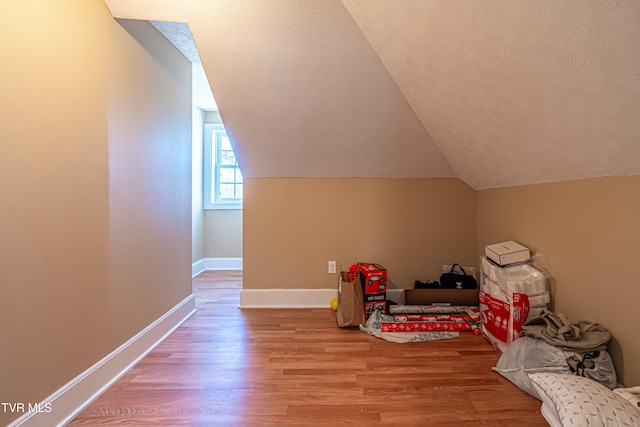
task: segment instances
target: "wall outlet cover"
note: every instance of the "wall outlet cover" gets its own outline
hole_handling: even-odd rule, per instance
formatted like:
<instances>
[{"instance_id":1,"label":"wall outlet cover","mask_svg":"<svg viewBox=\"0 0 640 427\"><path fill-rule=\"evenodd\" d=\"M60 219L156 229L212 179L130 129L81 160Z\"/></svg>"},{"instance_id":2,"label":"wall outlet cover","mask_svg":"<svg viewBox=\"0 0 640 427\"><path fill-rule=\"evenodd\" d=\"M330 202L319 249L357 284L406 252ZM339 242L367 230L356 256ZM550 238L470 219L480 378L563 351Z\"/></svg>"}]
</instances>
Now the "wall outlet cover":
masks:
<instances>
[{"instance_id":1,"label":"wall outlet cover","mask_svg":"<svg viewBox=\"0 0 640 427\"><path fill-rule=\"evenodd\" d=\"M328 261L328 272L329 274L333 274L336 273L336 261Z\"/></svg>"}]
</instances>

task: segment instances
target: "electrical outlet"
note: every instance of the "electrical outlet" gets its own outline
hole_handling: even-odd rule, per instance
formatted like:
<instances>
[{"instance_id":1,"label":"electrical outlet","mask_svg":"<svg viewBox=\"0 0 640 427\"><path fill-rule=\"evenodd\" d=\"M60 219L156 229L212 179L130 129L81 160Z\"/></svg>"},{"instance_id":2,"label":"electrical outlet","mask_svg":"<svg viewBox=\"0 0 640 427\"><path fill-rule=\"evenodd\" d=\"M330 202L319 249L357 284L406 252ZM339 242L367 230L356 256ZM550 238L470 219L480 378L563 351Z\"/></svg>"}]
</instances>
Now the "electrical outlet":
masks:
<instances>
[{"instance_id":1,"label":"electrical outlet","mask_svg":"<svg viewBox=\"0 0 640 427\"><path fill-rule=\"evenodd\" d=\"M335 274L336 272L336 261L328 261L328 273L331 274Z\"/></svg>"}]
</instances>

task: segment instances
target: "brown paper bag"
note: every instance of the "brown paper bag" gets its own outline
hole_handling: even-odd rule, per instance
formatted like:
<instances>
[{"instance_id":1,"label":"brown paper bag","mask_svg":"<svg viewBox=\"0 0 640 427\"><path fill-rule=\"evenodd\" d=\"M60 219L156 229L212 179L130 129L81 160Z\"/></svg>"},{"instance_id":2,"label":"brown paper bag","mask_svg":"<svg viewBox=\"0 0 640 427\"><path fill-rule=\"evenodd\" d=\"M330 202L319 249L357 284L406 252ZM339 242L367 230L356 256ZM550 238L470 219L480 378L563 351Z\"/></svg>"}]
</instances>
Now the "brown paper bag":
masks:
<instances>
[{"instance_id":1,"label":"brown paper bag","mask_svg":"<svg viewBox=\"0 0 640 427\"><path fill-rule=\"evenodd\" d=\"M341 272L339 281L338 292L338 309L336 314L337 322L340 327L357 327L361 324L364 324L364 300L362 286L358 274L353 282L349 281L349 272Z\"/></svg>"}]
</instances>

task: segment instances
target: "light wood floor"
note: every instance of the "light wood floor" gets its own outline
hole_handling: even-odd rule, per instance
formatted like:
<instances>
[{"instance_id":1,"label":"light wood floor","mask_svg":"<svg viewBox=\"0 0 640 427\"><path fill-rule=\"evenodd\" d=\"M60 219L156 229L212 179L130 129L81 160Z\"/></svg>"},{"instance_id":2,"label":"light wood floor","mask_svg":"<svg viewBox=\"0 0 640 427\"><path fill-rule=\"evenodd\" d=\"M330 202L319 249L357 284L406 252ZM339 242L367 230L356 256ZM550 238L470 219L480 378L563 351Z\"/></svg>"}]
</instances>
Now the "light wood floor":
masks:
<instances>
[{"instance_id":1,"label":"light wood floor","mask_svg":"<svg viewBox=\"0 0 640 427\"><path fill-rule=\"evenodd\" d=\"M238 310L242 277L240 272L205 272L193 280L197 312L119 381L73 420L70 425L230 426L296 425L479 426L547 426L540 412L540 403L491 370L498 358L491 345L481 337L462 332L460 339L427 343L397 344L372 337L355 329L337 328L334 313L329 309L297 310Z\"/></svg>"}]
</instances>

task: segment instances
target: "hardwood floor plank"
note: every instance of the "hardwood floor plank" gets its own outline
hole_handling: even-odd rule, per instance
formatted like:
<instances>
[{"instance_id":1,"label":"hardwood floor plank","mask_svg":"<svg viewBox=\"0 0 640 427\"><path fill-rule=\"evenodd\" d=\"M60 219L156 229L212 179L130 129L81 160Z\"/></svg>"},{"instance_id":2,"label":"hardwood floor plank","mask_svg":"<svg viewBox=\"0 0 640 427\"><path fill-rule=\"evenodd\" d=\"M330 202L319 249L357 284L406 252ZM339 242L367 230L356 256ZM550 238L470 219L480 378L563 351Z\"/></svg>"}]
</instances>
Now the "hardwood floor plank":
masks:
<instances>
[{"instance_id":1,"label":"hardwood floor plank","mask_svg":"<svg viewBox=\"0 0 640 427\"><path fill-rule=\"evenodd\" d=\"M335 313L328 309L290 310L238 310L242 278L241 272L228 272L205 272L194 278L193 283L197 312L170 336L72 421L69 425L196 426L330 426L353 425L418 426L547 426L540 412L540 402L523 392L491 369L499 356L483 337L464 331L459 339L424 343L397 344L378 339L355 329L337 328Z\"/></svg>"}]
</instances>

